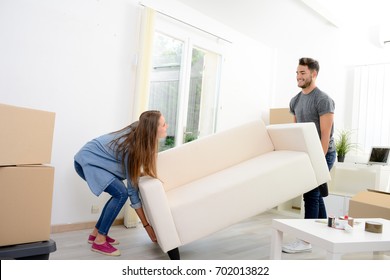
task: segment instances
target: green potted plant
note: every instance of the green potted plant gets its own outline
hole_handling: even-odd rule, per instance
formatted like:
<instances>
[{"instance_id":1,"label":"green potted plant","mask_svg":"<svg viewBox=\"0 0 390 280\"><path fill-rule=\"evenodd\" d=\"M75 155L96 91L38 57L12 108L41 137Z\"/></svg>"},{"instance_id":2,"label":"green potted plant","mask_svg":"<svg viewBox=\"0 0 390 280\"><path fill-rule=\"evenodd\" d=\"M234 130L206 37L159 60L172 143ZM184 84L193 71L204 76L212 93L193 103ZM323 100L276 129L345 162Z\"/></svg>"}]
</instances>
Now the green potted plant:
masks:
<instances>
[{"instance_id":1,"label":"green potted plant","mask_svg":"<svg viewBox=\"0 0 390 280\"><path fill-rule=\"evenodd\" d=\"M344 162L344 161L346 154L356 148L356 144L351 142L351 137L352 131L350 130L344 130L346 129L342 130L338 133L338 137L335 141L336 150L338 162Z\"/></svg>"}]
</instances>

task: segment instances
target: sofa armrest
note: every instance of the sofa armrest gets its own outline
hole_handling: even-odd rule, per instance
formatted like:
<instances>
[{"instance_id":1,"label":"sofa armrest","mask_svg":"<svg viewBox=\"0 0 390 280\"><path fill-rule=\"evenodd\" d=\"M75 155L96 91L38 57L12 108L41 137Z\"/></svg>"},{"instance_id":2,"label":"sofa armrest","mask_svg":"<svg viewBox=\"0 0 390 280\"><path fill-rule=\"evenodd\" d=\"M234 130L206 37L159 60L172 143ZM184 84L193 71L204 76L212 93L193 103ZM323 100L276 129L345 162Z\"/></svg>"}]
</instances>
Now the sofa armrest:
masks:
<instances>
[{"instance_id":1,"label":"sofa armrest","mask_svg":"<svg viewBox=\"0 0 390 280\"><path fill-rule=\"evenodd\" d=\"M161 181L148 176L140 177L139 185L139 189L142 202L145 213L156 234L158 243L162 250L166 252L172 249L179 247L181 244L173 219L163 185Z\"/></svg>"},{"instance_id":2,"label":"sofa armrest","mask_svg":"<svg viewBox=\"0 0 390 280\"><path fill-rule=\"evenodd\" d=\"M289 150L306 152L310 158L317 180L318 185L322 184L330 180L330 175L317 130L314 123L290 123L286 124L267 125L267 129L274 146L275 150Z\"/></svg>"}]
</instances>

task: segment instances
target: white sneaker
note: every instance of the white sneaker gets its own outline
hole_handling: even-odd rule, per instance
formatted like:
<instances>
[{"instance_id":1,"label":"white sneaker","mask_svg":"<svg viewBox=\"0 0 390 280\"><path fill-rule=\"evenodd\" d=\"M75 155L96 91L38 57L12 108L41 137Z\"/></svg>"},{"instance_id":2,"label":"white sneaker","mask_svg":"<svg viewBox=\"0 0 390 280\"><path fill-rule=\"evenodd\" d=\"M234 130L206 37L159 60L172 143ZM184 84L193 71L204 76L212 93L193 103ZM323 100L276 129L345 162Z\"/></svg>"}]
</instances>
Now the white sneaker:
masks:
<instances>
[{"instance_id":1,"label":"white sneaker","mask_svg":"<svg viewBox=\"0 0 390 280\"><path fill-rule=\"evenodd\" d=\"M302 240L297 239L297 240L291 243L282 246L282 252L289 253L294 253L309 252L313 249L312 248L311 244L306 242Z\"/></svg>"}]
</instances>

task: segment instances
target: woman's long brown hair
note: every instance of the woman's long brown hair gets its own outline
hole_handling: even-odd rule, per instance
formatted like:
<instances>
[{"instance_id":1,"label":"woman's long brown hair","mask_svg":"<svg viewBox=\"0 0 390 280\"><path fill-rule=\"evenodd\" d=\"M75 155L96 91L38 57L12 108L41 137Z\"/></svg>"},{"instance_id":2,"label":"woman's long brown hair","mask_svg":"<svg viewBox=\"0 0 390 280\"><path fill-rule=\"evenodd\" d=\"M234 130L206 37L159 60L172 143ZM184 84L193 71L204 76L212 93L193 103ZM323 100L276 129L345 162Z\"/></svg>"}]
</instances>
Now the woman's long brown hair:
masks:
<instances>
[{"instance_id":1,"label":"woman's long brown hair","mask_svg":"<svg viewBox=\"0 0 390 280\"><path fill-rule=\"evenodd\" d=\"M161 112L154 110L146 111L141 114L139 121L113 133L120 133L130 128L129 132L113 140L109 145L113 145L117 158L121 158L122 167L125 172L126 162L127 164L127 173L133 186L137 187L139 178L143 173L152 177L157 178L156 163L156 159L158 148L158 140L157 133Z\"/></svg>"}]
</instances>

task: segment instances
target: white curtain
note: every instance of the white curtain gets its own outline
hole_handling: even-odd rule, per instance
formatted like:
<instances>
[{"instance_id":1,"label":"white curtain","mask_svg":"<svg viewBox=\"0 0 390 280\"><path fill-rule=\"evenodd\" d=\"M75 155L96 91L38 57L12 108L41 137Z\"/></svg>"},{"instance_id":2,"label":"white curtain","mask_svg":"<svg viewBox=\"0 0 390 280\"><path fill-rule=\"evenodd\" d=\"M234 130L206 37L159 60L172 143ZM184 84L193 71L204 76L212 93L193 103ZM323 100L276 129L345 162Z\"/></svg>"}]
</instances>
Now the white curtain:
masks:
<instances>
[{"instance_id":1,"label":"white curtain","mask_svg":"<svg viewBox=\"0 0 390 280\"><path fill-rule=\"evenodd\" d=\"M133 118L138 119L139 115L144 111L148 109L148 100L150 85L150 76L152 65L153 40L154 36L154 31L155 11L148 7L142 7L142 12L140 30L140 35L138 53L137 74L135 94L134 107L133 111L134 113Z\"/></svg>"},{"instance_id":2,"label":"white curtain","mask_svg":"<svg viewBox=\"0 0 390 280\"><path fill-rule=\"evenodd\" d=\"M142 112L148 109L148 101L150 81L150 76L152 64L153 39L154 35L154 24L155 12L153 9L146 7L142 7L142 11L140 29L140 33L138 53L137 72L135 91L135 95L133 107L133 119L137 120ZM127 227L135 227L139 221L138 217L134 209L130 207L128 203L126 203L124 213L124 225Z\"/></svg>"},{"instance_id":3,"label":"white curtain","mask_svg":"<svg viewBox=\"0 0 390 280\"><path fill-rule=\"evenodd\" d=\"M369 153L372 146L390 146L390 64L379 64L375 65L370 65L358 66L354 69L353 118L353 128L356 132L357 142L361 151L365 153Z\"/></svg>"}]
</instances>

